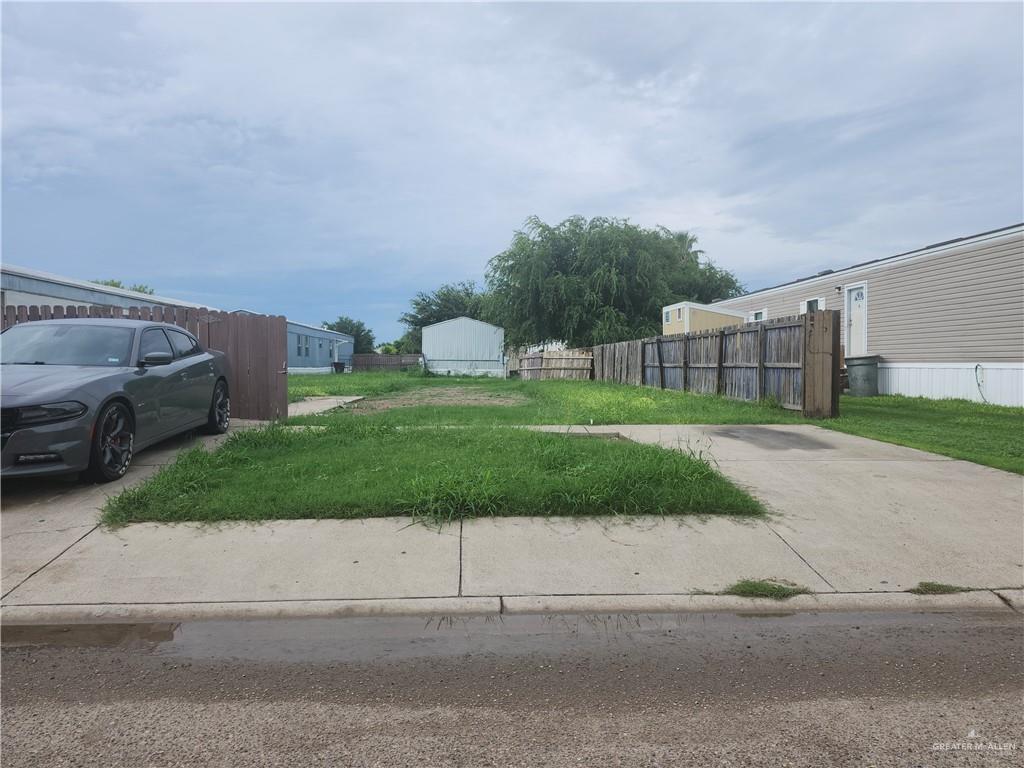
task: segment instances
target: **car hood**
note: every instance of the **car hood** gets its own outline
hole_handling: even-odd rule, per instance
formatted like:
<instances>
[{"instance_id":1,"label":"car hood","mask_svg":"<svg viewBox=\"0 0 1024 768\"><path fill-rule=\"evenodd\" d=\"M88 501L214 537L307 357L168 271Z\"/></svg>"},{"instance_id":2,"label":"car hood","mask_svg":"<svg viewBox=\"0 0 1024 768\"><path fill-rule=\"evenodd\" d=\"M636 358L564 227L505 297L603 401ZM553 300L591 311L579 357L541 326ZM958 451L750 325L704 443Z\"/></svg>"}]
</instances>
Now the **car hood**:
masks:
<instances>
[{"instance_id":1,"label":"car hood","mask_svg":"<svg viewBox=\"0 0 1024 768\"><path fill-rule=\"evenodd\" d=\"M1 386L0 398L4 407L31 405L64 400L83 399L83 388L104 379L123 375L132 369L127 368L102 366L30 365L7 364L0 367Z\"/></svg>"}]
</instances>

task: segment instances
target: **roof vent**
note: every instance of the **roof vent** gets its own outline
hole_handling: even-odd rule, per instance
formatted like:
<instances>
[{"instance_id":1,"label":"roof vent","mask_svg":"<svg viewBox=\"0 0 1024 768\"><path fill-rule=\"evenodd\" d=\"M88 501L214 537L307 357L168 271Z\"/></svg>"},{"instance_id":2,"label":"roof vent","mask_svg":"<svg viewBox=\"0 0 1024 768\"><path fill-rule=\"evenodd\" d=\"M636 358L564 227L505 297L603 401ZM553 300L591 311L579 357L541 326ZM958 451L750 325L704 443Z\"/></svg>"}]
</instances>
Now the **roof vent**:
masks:
<instances>
[{"instance_id":1,"label":"roof vent","mask_svg":"<svg viewBox=\"0 0 1024 768\"><path fill-rule=\"evenodd\" d=\"M833 273L834 269L826 269L817 273L816 276L822 276L827 275Z\"/></svg>"}]
</instances>

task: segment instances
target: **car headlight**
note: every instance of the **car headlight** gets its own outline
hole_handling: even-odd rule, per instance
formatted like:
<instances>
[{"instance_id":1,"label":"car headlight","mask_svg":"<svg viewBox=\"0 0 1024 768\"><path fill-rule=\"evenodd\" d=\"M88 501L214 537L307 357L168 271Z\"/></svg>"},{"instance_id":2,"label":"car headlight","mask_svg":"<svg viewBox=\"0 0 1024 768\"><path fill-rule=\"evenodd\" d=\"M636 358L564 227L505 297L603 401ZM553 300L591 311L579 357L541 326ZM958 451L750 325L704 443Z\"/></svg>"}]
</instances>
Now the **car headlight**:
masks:
<instances>
[{"instance_id":1,"label":"car headlight","mask_svg":"<svg viewBox=\"0 0 1024 768\"><path fill-rule=\"evenodd\" d=\"M75 418L87 412L87 406L77 401L66 401L35 406L22 407L17 409L17 427L54 422Z\"/></svg>"}]
</instances>

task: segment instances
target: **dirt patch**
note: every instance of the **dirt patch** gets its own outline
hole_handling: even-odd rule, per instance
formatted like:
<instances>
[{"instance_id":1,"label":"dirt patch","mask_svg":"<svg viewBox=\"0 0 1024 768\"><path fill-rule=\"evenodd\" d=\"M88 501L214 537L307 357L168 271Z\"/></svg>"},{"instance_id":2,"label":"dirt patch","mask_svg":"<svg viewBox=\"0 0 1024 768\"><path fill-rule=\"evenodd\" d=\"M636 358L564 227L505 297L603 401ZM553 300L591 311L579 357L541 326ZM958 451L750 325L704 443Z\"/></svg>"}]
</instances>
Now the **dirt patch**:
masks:
<instances>
[{"instance_id":1,"label":"dirt patch","mask_svg":"<svg viewBox=\"0 0 1024 768\"><path fill-rule=\"evenodd\" d=\"M493 393L482 387L432 387L405 392L388 394L369 398L349 406L354 413L365 413L378 412L403 407L426 406L514 406L528 403L528 398L522 395L513 393Z\"/></svg>"}]
</instances>

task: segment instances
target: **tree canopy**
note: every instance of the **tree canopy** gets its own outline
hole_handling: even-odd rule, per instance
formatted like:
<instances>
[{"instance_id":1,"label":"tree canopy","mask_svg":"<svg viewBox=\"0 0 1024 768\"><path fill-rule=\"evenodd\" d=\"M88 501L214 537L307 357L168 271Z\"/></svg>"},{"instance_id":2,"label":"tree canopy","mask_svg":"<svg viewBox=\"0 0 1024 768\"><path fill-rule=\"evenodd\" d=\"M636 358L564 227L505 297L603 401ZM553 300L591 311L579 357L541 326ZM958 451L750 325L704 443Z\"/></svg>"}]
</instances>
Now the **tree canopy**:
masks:
<instances>
[{"instance_id":1,"label":"tree canopy","mask_svg":"<svg viewBox=\"0 0 1024 768\"><path fill-rule=\"evenodd\" d=\"M106 279L104 280L92 280L91 282L95 284L127 290L150 295L154 294L156 290L144 284L139 284L125 285L122 281L115 279Z\"/></svg>"},{"instance_id":2,"label":"tree canopy","mask_svg":"<svg viewBox=\"0 0 1024 768\"><path fill-rule=\"evenodd\" d=\"M374 334L363 322L347 316L339 316L336 321L323 323L324 327L331 330L352 335L354 339L354 353L370 353L374 351L375 343Z\"/></svg>"},{"instance_id":3,"label":"tree canopy","mask_svg":"<svg viewBox=\"0 0 1024 768\"><path fill-rule=\"evenodd\" d=\"M487 298L477 294L479 305L491 321L504 326L508 344L523 345L559 340L574 346L586 346L654 335L661 331L661 307L679 301L710 302L742 294L742 287L732 274L701 258L695 235L658 228L643 228L622 219L598 217L588 220L578 215L552 227L534 216L527 220L524 229L516 233L509 248L491 259L487 270Z\"/></svg>"},{"instance_id":4,"label":"tree canopy","mask_svg":"<svg viewBox=\"0 0 1024 768\"><path fill-rule=\"evenodd\" d=\"M484 320L486 296L473 281L444 284L432 292L419 292L411 301L410 311L403 313L399 320L407 329L405 335L394 343L403 353L421 352L422 327L461 316Z\"/></svg>"}]
</instances>

